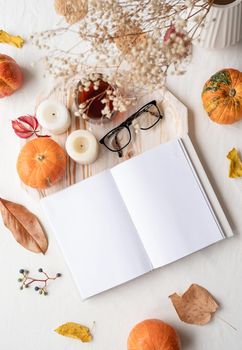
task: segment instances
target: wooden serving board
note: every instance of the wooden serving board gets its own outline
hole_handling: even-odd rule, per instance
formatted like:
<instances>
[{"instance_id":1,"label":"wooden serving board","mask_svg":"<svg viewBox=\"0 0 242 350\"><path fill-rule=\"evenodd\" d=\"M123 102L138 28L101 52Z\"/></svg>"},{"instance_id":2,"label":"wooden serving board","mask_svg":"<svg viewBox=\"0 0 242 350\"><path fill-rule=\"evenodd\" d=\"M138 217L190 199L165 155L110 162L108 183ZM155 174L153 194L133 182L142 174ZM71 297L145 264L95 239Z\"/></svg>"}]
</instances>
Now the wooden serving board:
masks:
<instances>
[{"instance_id":1,"label":"wooden serving board","mask_svg":"<svg viewBox=\"0 0 242 350\"><path fill-rule=\"evenodd\" d=\"M128 111L122 114L117 114L114 119L102 125L96 125L85 121L81 118L74 116L75 107L71 90L67 97L64 93L56 92L42 95L37 101L36 108L40 102L47 98L54 98L66 104L72 116L72 124L68 131L63 135L53 136L54 140L64 147L67 136L73 131L79 129L88 129L96 136L99 141L107 132L119 124L146 103L152 100L156 100L160 110L164 117L155 127L147 131L140 131L137 135L132 129L132 140L129 145L125 148L123 158L119 158L117 154L111 152L100 144L99 156L96 162L90 165L81 165L77 164L68 157L66 172L65 177L55 185L48 189L39 191L23 185L28 193L36 198L41 198L58 191L98 173L147 150L155 146L181 136L185 135L188 131L188 112L186 106L181 103L174 95L167 91L162 94L161 92L155 92L147 94L139 99L136 106L132 106ZM44 135L49 131L43 130Z\"/></svg>"}]
</instances>

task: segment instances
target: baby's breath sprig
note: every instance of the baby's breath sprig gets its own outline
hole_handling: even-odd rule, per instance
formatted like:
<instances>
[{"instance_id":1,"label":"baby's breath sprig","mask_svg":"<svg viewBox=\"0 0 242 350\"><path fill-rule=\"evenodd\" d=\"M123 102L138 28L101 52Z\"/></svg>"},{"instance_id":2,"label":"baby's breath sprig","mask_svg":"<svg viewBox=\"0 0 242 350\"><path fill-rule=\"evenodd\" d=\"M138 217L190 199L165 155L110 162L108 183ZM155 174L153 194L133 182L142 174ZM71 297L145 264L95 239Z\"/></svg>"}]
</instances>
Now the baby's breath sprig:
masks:
<instances>
[{"instance_id":1,"label":"baby's breath sprig","mask_svg":"<svg viewBox=\"0 0 242 350\"><path fill-rule=\"evenodd\" d=\"M38 282L42 284L38 286L35 286L34 290L35 289L40 295L44 295L44 296L48 295L47 287L50 280L55 280L60 277L61 277L61 273L57 273L55 277L49 277L47 273L42 270L44 269L40 268L37 270L45 276L42 278L34 278L30 276L29 275L29 271L24 269L20 269L19 272L22 275L18 278L18 282L21 283L20 290L22 290L25 288L29 288L33 283L37 283Z\"/></svg>"},{"instance_id":2,"label":"baby's breath sprig","mask_svg":"<svg viewBox=\"0 0 242 350\"><path fill-rule=\"evenodd\" d=\"M123 93L118 93L113 104L117 106L118 111L123 110L124 106L123 101L125 90L126 96L138 96L140 92L164 89L166 78L169 72L173 74L183 74L191 56L191 45L194 38L198 39L200 30L204 25L206 16L212 5L214 0L145 0L141 1L135 0L82 0L85 12L81 20L74 25L64 26L33 35L31 40L37 47L46 52L44 58L48 72L56 78L62 80L67 86L69 81L75 77L85 76L90 69L94 74L107 69L109 73L109 77L112 86L117 86ZM67 0L69 4L75 0ZM110 115L107 107L106 114Z\"/></svg>"}]
</instances>

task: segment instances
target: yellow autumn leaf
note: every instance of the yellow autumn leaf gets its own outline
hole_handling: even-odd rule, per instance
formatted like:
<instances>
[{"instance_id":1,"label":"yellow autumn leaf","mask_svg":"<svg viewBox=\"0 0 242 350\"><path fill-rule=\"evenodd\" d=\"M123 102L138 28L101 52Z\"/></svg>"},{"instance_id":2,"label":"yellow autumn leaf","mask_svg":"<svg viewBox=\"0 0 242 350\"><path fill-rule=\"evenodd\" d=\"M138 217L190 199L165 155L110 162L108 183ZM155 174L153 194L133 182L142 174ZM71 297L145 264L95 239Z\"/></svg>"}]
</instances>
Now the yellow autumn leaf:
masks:
<instances>
[{"instance_id":1,"label":"yellow autumn leaf","mask_svg":"<svg viewBox=\"0 0 242 350\"><path fill-rule=\"evenodd\" d=\"M72 338L77 339L83 342L88 342L92 341L93 338L88 327L81 325L77 323L72 322L68 322L58 327L55 331L60 335Z\"/></svg>"},{"instance_id":2,"label":"yellow autumn leaf","mask_svg":"<svg viewBox=\"0 0 242 350\"><path fill-rule=\"evenodd\" d=\"M229 177L231 178L235 178L242 177L242 162L239 155L237 150L234 148L228 153L227 157L230 161Z\"/></svg>"},{"instance_id":3,"label":"yellow autumn leaf","mask_svg":"<svg viewBox=\"0 0 242 350\"><path fill-rule=\"evenodd\" d=\"M24 39L19 36L13 36L6 32L7 31L0 30L0 43L2 43L9 44L18 48L21 48L24 44Z\"/></svg>"}]
</instances>

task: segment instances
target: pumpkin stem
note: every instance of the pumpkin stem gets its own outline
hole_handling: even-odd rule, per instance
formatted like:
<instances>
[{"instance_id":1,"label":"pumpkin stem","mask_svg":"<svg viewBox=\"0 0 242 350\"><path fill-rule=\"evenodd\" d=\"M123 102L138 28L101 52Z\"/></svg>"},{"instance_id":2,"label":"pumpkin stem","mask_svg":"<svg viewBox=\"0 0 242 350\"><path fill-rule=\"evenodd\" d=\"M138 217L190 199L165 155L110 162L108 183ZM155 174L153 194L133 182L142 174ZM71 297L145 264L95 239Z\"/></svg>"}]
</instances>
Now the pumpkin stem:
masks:
<instances>
[{"instance_id":1,"label":"pumpkin stem","mask_svg":"<svg viewBox=\"0 0 242 350\"><path fill-rule=\"evenodd\" d=\"M37 156L37 160L41 162L42 161L45 159L45 156L41 154Z\"/></svg>"},{"instance_id":2,"label":"pumpkin stem","mask_svg":"<svg viewBox=\"0 0 242 350\"><path fill-rule=\"evenodd\" d=\"M233 87L231 90L230 88L229 95L230 97L234 97L236 95L236 91Z\"/></svg>"}]
</instances>

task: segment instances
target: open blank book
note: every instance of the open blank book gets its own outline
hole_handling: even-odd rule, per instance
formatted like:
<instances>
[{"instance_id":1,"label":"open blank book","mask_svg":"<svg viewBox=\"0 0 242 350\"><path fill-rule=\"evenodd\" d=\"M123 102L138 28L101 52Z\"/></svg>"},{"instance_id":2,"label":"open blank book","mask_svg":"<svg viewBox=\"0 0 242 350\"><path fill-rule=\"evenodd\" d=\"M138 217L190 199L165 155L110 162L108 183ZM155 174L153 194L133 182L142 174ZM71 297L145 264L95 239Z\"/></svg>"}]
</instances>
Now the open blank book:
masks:
<instances>
[{"instance_id":1,"label":"open blank book","mask_svg":"<svg viewBox=\"0 0 242 350\"><path fill-rule=\"evenodd\" d=\"M194 150L190 140L188 136L156 147L101 173L76 184L41 200L42 205L82 297L84 299L126 282L150 271L170 263L232 235L231 229Z\"/></svg>"}]
</instances>

